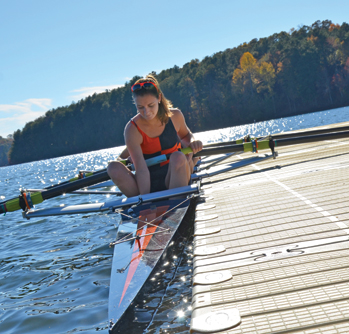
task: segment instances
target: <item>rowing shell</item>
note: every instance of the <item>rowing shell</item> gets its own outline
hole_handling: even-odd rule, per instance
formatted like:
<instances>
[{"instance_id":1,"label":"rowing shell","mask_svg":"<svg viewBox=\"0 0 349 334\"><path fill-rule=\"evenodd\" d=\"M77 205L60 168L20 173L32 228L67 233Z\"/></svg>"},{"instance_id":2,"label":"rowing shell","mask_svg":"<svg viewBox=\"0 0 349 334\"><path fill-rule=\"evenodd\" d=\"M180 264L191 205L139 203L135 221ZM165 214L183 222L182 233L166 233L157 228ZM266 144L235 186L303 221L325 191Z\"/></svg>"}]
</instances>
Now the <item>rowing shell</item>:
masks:
<instances>
[{"instance_id":1,"label":"rowing shell","mask_svg":"<svg viewBox=\"0 0 349 334\"><path fill-rule=\"evenodd\" d=\"M191 200L183 198L157 202L156 204L149 204L134 208L132 211L126 210L122 212L122 221L118 226L117 240L114 246L114 251L110 284L109 299L109 333L119 333L120 321L131 304L147 280L155 269L158 262L161 263L164 261L159 261L166 253L171 251L171 241L176 233L187 211Z\"/></svg>"}]
</instances>

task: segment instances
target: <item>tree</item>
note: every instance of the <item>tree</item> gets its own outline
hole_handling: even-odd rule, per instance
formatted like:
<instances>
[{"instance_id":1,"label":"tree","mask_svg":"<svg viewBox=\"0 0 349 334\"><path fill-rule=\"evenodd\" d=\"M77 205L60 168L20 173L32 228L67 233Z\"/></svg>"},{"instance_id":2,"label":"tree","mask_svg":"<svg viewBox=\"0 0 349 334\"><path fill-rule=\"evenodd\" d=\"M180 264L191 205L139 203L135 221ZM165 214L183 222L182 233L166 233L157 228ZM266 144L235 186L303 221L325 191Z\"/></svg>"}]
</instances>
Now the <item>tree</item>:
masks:
<instances>
[{"instance_id":1,"label":"tree","mask_svg":"<svg viewBox=\"0 0 349 334\"><path fill-rule=\"evenodd\" d=\"M258 67L256 63L256 60L250 52L245 52L240 59L240 68L238 68L234 71L232 81L233 79L233 83L241 88L243 92L249 91L252 97L254 96L255 87L257 83L257 78Z\"/></svg>"}]
</instances>

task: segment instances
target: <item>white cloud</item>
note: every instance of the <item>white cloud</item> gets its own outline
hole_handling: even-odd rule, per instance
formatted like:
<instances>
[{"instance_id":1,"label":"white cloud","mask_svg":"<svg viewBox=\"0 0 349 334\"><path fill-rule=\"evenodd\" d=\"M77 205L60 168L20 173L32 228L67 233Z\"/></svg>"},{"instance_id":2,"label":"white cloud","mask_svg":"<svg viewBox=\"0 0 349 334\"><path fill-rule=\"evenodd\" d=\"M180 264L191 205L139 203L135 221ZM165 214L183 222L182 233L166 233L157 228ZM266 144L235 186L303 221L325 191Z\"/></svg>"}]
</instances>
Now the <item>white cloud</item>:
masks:
<instances>
[{"instance_id":1,"label":"white cloud","mask_svg":"<svg viewBox=\"0 0 349 334\"><path fill-rule=\"evenodd\" d=\"M24 127L26 123L33 121L46 113L47 110L53 108L51 99L47 98L35 99L37 98L31 98L21 102L17 102L13 104L0 104L0 136L5 137L15 131ZM95 93L100 93L105 92L106 89L110 90L125 86L123 85L110 85L106 86L84 87L71 91L71 93L76 93L69 98L77 101Z\"/></svg>"},{"instance_id":2,"label":"white cloud","mask_svg":"<svg viewBox=\"0 0 349 334\"><path fill-rule=\"evenodd\" d=\"M5 137L9 134L11 134L18 129L22 129L26 123L32 121L45 114L45 113L51 106L52 100L47 98L43 98L39 99L32 98L26 100L22 102L18 102L13 104L6 104L0 105L0 136Z\"/></svg>"},{"instance_id":3,"label":"white cloud","mask_svg":"<svg viewBox=\"0 0 349 334\"><path fill-rule=\"evenodd\" d=\"M105 92L106 89L110 90L122 87L125 85L110 85L108 86L104 86L86 87L82 87L82 88L71 91L73 93L78 93L76 94L71 96L72 99L77 101L92 95L95 93L100 93Z\"/></svg>"}]
</instances>

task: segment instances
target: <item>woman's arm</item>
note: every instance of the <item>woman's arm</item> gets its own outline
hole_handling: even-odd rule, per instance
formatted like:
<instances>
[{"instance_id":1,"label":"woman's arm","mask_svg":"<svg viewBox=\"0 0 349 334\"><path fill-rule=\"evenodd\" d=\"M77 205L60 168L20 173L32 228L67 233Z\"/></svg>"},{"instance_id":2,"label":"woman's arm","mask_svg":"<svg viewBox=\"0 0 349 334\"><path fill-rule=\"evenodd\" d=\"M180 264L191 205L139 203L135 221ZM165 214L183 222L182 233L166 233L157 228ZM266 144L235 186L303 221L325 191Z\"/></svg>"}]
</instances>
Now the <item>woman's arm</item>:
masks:
<instances>
[{"instance_id":1,"label":"woman's arm","mask_svg":"<svg viewBox=\"0 0 349 334\"><path fill-rule=\"evenodd\" d=\"M128 158L129 158L130 155L126 146L123 151L122 151L118 157L118 159L120 159L124 160Z\"/></svg>"},{"instance_id":2,"label":"woman's arm","mask_svg":"<svg viewBox=\"0 0 349 334\"><path fill-rule=\"evenodd\" d=\"M191 147L193 151L193 153L196 153L202 150L203 146L201 141L196 140L190 130L186 124L185 119L182 113L179 109L174 109L173 111L172 109L173 114L172 118L174 125L184 147Z\"/></svg>"},{"instance_id":3,"label":"woman's arm","mask_svg":"<svg viewBox=\"0 0 349 334\"><path fill-rule=\"evenodd\" d=\"M132 159L135 168L136 174L136 180L140 195L141 194L146 194L150 192L150 175L149 170L146 164L141 148L142 138L141 134L137 131L136 127L129 122L127 126L126 126L124 135L125 137L125 142L127 146L128 151Z\"/></svg>"}]
</instances>

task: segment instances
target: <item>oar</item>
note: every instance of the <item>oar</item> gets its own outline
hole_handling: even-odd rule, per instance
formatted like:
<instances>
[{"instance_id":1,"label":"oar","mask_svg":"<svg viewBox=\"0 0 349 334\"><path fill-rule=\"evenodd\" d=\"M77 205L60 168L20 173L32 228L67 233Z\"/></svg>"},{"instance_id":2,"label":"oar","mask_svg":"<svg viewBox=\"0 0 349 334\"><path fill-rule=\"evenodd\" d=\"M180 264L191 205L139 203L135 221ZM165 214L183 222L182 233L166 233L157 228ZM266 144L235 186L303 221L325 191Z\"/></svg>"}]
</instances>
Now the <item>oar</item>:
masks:
<instances>
[{"instance_id":1,"label":"oar","mask_svg":"<svg viewBox=\"0 0 349 334\"><path fill-rule=\"evenodd\" d=\"M29 209L33 207L33 205L41 203L45 200L59 196L63 194L68 193L102 182L106 181L110 178L105 168L87 177L81 179L77 179L73 181L69 181L46 188L42 191L32 193L23 191L18 197L5 201L0 203L0 214L3 213L16 211L21 209L24 210L27 208ZM165 161L169 158L165 155L155 157L146 160L147 166L151 166ZM132 169L133 165L128 165Z\"/></svg>"},{"instance_id":2,"label":"oar","mask_svg":"<svg viewBox=\"0 0 349 334\"><path fill-rule=\"evenodd\" d=\"M339 139L349 137L349 131L341 131L343 132L338 132L318 134L309 136L302 136L291 138L283 138L275 140L274 138L267 140L257 141L259 140L253 140L250 142L240 144L236 144L226 145L215 147L207 147L207 145L204 146L203 150L193 155L195 156L207 156L237 152L251 152L266 149L271 149L273 153L275 147L279 147L318 141ZM181 149L183 153L187 154L192 152L191 148L187 147L189 148Z\"/></svg>"},{"instance_id":3,"label":"oar","mask_svg":"<svg viewBox=\"0 0 349 334\"><path fill-rule=\"evenodd\" d=\"M108 191L94 190L90 190L84 189L86 190L78 190L68 193L71 194L85 194L83 195L89 194L87 195L95 194L99 194L112 195L121 196L124 194L120 191ZM44 189L26 189L26 191L31 193L34 192L41 192L46 190Z\"/></svg>"},{"instance_id":4,"label":"oar","mask_svg":"<svg viewBox=\"0 0 349 334\"><path fill-rule=\"evenodd\" d=\"M308 136L335 132L347 131L349 130L349 126L343 126L345 127L340 127L321 129L313 130L298 132L288 132L279 134L271 135L273 139L278 139L276 140L287 138L293 138L303 136ZM230 145L241 144L245 142L250 142L251 138L250 136L246 136L246 137L238 139L233 141L223 142L219 142L205 145L206 148ZM262 137L252 138L255 139L260 140L268 136L260 136Z\"/></svg>"}]
</instances>

